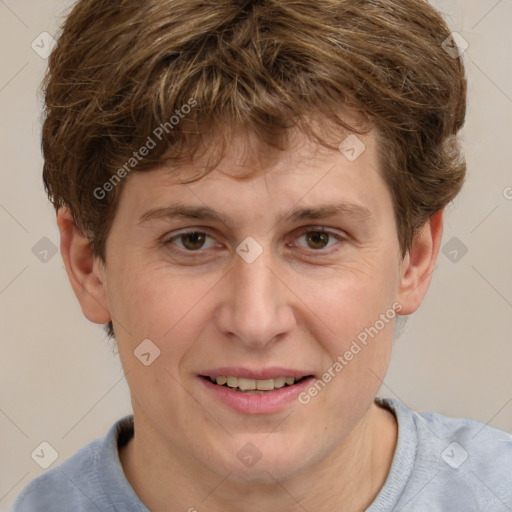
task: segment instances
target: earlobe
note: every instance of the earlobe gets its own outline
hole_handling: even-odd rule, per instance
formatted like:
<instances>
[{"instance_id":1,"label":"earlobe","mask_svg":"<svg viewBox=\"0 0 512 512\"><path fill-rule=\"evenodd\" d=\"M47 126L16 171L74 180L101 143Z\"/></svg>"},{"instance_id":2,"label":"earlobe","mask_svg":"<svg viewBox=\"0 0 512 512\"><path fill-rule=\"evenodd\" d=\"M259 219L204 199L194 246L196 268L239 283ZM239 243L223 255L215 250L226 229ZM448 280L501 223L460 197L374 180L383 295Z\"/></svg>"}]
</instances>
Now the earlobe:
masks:
<instances>
[{"instance_id":1,"label":"earlobe","mask_svg":"<svg viewBox=\"0 0 512 512\"><path fill-rule=\"evenodd\" d=\"M416 311L419 307L429 287L434 269L436 265L438 255L442 237L443 227L443 210L440 210L429 219L414 239L410 250L403 260L398 299L402 306L400 313L402 315L407 315Z\"/></svg>"},{"instance_id":2,"label":"earlobe","mask_svg":"<svg viewBox=\"0 0 512 512\"><path fill-rule=\"evenodd\" d=\"M57 222L60 233L60 250L71 285L79 301L83 313L92 323L105 324L111 320L106 297L104 266L99 260L94 258L92 249L88 239L77 226L69 209L64 207L57 212Z\"/></svg>"}]
</instances>

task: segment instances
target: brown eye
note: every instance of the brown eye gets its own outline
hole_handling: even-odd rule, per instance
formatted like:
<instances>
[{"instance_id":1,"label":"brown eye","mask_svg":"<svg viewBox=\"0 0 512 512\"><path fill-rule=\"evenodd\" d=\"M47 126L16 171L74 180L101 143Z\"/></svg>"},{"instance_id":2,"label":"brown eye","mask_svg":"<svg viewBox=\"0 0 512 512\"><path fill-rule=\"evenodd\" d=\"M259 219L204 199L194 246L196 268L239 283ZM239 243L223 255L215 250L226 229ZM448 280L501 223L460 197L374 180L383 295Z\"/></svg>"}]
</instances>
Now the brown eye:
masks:
<instances>
[{"instance_id":1,"label":"brown eye","mask_svg":"<svg viewBox=\"0 0 512 512\"><path fill-rule=\"evenodd\" d=\"M191 251L197 250L202 248L205 243L206 237L206 233L194 232L190 232L192 233L187 233L180 235L179 239L180 238L184 247L188 250L193 250Z\"/></svg>"},{"instance_id":2,"label":"brown eye","mask_svg":"<svg viewBox=\"0 0 512 512\"><path fill-rule=\"evenodd\" d=\"M324 230L323 228L313 229L309 229L305 229L301 231L293 244L296 248L297 247L315 252L319 252L325 249L329 249L334 246L338 245L347 239L341 234L331 231ZM327 252L323 251L324 255Z\"/></svg>"},{"instance_id":3,"label":"brown eye","mask_svg":"<svg viewBox=\"0 0 512 512\"><path fill-rule=\"evenodd\" d=\"M188 232L182 232L163 241L163 244L169 246L174 246L183 252L201 252L215 247L215 241L211 236L204 232L196 231L190 231Z\"/></svg>"},{"instance_id":4,"label":"brown eye","mask_svg":"<svg viewBox=\"0 0 512 512\"><path fill-rule=\"evenodd\" d=\"M325 232L319 231L311 231L306 234L306 239L309 246L314 249L322 249L326 247L329 241L330 234Z\"/></svg>"}]
</instances>

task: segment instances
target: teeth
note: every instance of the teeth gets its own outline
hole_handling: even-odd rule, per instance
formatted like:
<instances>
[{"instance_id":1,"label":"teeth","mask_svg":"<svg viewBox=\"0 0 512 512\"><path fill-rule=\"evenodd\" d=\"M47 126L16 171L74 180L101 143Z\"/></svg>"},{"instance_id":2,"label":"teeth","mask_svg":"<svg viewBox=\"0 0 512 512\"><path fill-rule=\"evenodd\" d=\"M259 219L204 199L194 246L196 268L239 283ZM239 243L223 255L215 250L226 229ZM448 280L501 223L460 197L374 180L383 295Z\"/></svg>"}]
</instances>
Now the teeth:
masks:
<instances>
[{"instance_id":1,"label":"teeth","mask_svg":"<svg viewBox=\"0 0 512 512\"><path fill-rule=\"evenodd\" d=\"M259 390L266 391L273 390L274 388L274 383L273 379L268 379L264 380L257 380L256 383L256 389Z\"/></svg>"},{"instance_id":2,"label":"teeth","mask_svg":"<svg viewBox=\"0 0 512 512\"><path fill-rule=\"evenodd\" d=\"M273 379L265 379L259 380L255 379L239 378L231 376L219 376L214 379L209 379L219 385L226 385L230 388L237 388L243 391L253 391L251 390L269 391L281 388L287 385L293 385L296 380L294 377L280 377Z\"/></svg>"},{"instance_id":3,"label":"teeth","mask_svg":"<svg viewBox=\"0 0 512 512\"><path fill-rule=\"evenodd\" d=\"M279 377L275 379L274 380L274 388L280 388L284 387L285 383L285 377Z\"/></svg>"},{"instance_id":4,"label":"teeth","mask_svg":"<svg viewBox=\"0 0 512 512\"><path fill-rule=\"evenodd\" d=\"M250 390L255 390L256 388L256 382L254 379L238 378L238 388L243 391Z\"/></svg>"},{"instance_id":5,"label":"teeth","mask_svg":"<svg viewBox=\"0 0 512 512\"><path fill-rule=\"evenodd\" d=\"M238 386L238 378L234 377L227 377L227 386L233 388Z\"/></svg>"}]
</instances>

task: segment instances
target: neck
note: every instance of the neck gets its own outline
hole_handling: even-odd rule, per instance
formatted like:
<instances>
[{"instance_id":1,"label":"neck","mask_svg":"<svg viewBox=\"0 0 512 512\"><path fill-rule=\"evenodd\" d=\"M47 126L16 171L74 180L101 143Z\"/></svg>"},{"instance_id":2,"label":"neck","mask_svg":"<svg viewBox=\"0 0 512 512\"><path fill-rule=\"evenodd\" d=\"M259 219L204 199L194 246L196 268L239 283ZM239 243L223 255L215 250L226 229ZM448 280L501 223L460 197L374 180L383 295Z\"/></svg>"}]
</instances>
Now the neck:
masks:
<instances>
[{"instance_id":1,"label":"neck","mask_svg":"<svg viewBox=\"0 0 512 512\"><path fill-rule=\"evenodd\" d=\"M202 465L196 464L178 450L146 441L152 437L146 435L134 411L136 434L132 440L119 450L121 463L127 479L143 503L153 512L167 511L200 510L206 506L210 512L234 512L242 509L247 512L259 512L263 509L272 512L296 511L299 503L302 509L321 512L336 509L346 512L364 511L372 503L382 487L389 472L397 440L397 426L394 414L374 403L346 439L325 457L285 480L262 483L231 481L228 476L212 473Z\"/></svg>"}]
</instances>

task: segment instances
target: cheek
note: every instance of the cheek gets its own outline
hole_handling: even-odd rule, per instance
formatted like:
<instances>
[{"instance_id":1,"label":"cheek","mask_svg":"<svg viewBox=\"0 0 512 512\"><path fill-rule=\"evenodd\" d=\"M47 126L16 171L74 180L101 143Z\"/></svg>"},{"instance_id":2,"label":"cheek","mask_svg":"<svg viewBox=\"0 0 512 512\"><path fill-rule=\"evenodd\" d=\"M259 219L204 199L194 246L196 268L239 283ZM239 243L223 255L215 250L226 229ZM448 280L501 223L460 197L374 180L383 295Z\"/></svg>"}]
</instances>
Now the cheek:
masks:
<instances>
[{"instance_id":1,"label":"cheek","mask_svg":"<svg viewBox=\"0 0 512 512\"><path fill-rule=\"evenodd\" d=\"M309 326L316 326L311 330L317 352L320 344L324 355L322 359L322 373L316 386L311 386L302 397L302 403L311 403L316 417L321 418L327 430L337 431L341 422L347 424L354 424L368 408L379 391L388 368L391 353L396 313L393 307L394 303L390 286L389 293L382 293L376 282L363 282L359 280L357 284L348 282L332 287L330 296L318 297L316 311L310 315Z\"/></svg>"},{"instance_id":2,"label":"cheek","mask_svg":"<svg viewBox=\"0 0 512 512\"><path fill-rule=\"evenodd\" d=\"M337 411L341 414L354 414L365 399L371 401L379 389L388 367L391 351L396 313L393 307L396 302L398 275L398 262L391 256L385 259L383 251L379 256L374 252L366 258L359 261L360 265L354 265L332 275L330 279L323 280L321 286L317 280L311 280L307 286L300 287L300 293L309 308L304 308L306 317L303 321L307 325L318 352L318 345L322 346L324 356L322 360L323 375L321 379L331 391L318 393L318 404L323 403L325 410Z\"/></svg>"},{"instance_id":3,"label":"cheek","mask_svg":"<svg viewBox=\"0 0 512 512\"><path fill-rule=\"evenodd\" d=\"M325 370L331 369L331 373L343 374L343 379L355 380L366 379L376 380L372 373L382 377L388 365L393 336L396 315L391 298L377 293L370 287L360 286L356 288L346 287L339 289L329 300L325 297L316 301L317 307L311 314L308 322L312 336L329 357L324 362ZM332 363L341 359L341 364L332 369Z\"/></svg>"},{"instance_id":4,"label":"cheek","mask_svg":"<svg viewBox=\"0 0 512 512\"><path fill-rule=\"evenodd\" d=\"M120 326L119 332L124 344L133 347L137 345L144 339L148 338L156 343L163 351L169 346L174 352L179 351L180 344L186 344L188 339L194 338L195 331L199 331L205 320L205 305L208 300L208 295L222 276L205 275L193 279L189 276L180 274L177 270L158 265L132 266L129 272L122 268L111 279L111 288L110 303L113 316Z\"/></svg>"},{"instance_id":5,"label":"cheek","mask_svg":"<svg viewBox=\"0 0 512 512\"><path fill-rule=\"evenodd\" d=\"M387 337L390 333L388 327L394 317L391 310L397 296L399 274L397 260L378 258L369 256L366 260L356 265L340 269L321 280L313 278L309 279L304 278L298 282L295 289L298 295L308 307L310 318L309 325L319 325L318 339L328 339L332 349L340 350L349 341L353 339L366 328L372 326L378 321L378 327ZM380 316L388 312L385 325L381 327ZM332 355L332 350L328 351Z\"/></svg>"}]
</instances>

